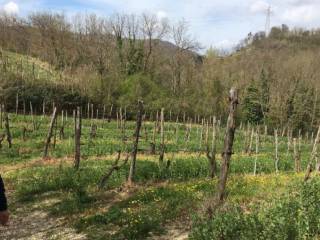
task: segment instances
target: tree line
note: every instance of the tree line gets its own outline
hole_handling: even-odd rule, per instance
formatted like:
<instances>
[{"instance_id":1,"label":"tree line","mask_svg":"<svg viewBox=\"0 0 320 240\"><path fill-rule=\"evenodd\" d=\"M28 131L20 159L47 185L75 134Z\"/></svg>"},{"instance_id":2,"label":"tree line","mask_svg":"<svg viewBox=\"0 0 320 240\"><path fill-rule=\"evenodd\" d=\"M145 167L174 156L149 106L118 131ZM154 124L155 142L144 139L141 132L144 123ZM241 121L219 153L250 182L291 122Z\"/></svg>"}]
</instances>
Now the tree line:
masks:
<instances>
[{"instance_id":1,"label":"tree line","mask_svg":"<svg viewBox=\"0 0 320 240\"><path fill-rule=\"evenodd\" d=\"M1 101L6 103L11 110L15 105L17 92L21 93L19 101L31 102L40 109L44 102L59 102L66 105L69 101L72 109L77 105L85 106L90 102L101 106L105 105L133 109L138 98L144 100L146 111L155 111L164 107L177 114L209 116L215 115L226 121L227 116L223 110L228 106L227 90L234 86L239 89L240 115L241 121L259 125L263 124L275 128L289 128L297 135L299 131L308 132L315 131L318 124L319 110L319 101L317 96L318 78L320 34L319 30L290 29L284 25L272 28L271 33L267 37L264 33L249 34L231 54L221 55L217 50L210 48L203 56L197 52L202 48L195 38L190 34L186 20L173 24L167 19L161 19L151 14L134 15L120 14L104 17L91 14L84 15L78 14L70 18L60 13L38 12L23 18L3 15L0 16L0 45L3 56L8 51L33 57L49 64L59 75L57 82L49 84L45 75L34 81L34 77L2 70L0 74L1 93ZM5 61L2 57L1 64L4 69Z\"/></svg>"}]
</instances>

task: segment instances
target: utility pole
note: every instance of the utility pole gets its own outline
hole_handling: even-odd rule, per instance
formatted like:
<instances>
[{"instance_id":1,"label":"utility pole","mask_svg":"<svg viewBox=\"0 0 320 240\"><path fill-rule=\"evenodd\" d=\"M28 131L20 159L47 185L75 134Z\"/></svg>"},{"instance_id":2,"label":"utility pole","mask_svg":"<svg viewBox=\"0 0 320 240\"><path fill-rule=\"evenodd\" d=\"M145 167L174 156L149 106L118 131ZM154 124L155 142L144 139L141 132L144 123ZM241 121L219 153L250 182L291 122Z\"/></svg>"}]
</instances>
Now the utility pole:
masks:
<instances>
[{"instance_id":1,"label":"utility pole","mask_svg":"<svg viewBox=\"0 0 320 240\"><path fill-rule=\"evenodd\" d=\"M269 6L267 10L266 17L265 31L265 35L268 36L270 32L271 22L271 6Z\"/></svg>"}]
</instances>

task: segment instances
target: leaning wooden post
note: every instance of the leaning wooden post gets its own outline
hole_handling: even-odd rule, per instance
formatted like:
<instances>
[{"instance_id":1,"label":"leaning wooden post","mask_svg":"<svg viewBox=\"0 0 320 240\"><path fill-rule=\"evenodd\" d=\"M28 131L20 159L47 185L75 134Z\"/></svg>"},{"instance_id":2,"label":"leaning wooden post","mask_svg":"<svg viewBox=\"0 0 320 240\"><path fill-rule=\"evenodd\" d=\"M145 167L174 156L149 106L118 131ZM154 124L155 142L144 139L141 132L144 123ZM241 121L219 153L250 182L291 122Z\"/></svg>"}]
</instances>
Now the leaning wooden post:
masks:
<instances>
[{"instance_id":1,"label":"leaning wooden post","mask_svg":"<svg viewBox=\"0 0 320 240\"><path fill-rule=\"evenodd\" d=\"M129 187L134 181L135 172L136 164L136 157L138 150L138 146L140 134L140 132L142 124L142 119L144 107L143 106L143 102L139 100L138 103L138 109L136 123L135 136L133 144L133 147L131 161L128 179L128 182L127 180Z\"/></svg>"},{"instance_id":2,"label":"leaning wooden post","mask_svg":"<svg viewBox=\"0 0 320 240\"><path fill-rule=\"evenodd\" d=\"M238 94L236 89L232 88L230 91L229 102L230 102L229 109L229 114L227 122L226 131L224 141L224 151L222 154L223 161L222 163L220 177L218 182L217 195L217 204L219 205L223 202L229 169L231 156L232 156L232 151L236 126L236 111L238 103Z\"/></svg>"},{"instance_id":3,"label":"leaning wooden post","mask_svg":"<svg viewBox=\"0 0 320 240\"><path fill-rule=\"evenodd\" d=\"M316 158L317 150L320 139L320 127L319 125L318 131L316 137L314 141L313 149L311 153L311 157L310 157L305 176L304 181L307 181L310 177L311 173L313 170L312 166L313 162Z\"/></svg>"},{"instance_id":4,"label":"leaning wooden post","mask_svg":"<svg viewBox=\"0 0 320 240\"><path fill-rule=\"evenodd\" d=\"M80 106L79 108L78 106L77 108L74 120L75 124L75 148L74 163L74 167L77 171L79 169L80 163L80 159L81 155L80 154L81 136L82 119Z\"/></svg>"},{"instance_id":5,"label":"leaning wooden post","mask_svg":"<svg viewBox=\"0 0 320 240\"><path fill-rule=\"evenodd\" d=\"M253 138L254 136L254 127L252 127L250 138L249 147L248 151L249 155L250 157L252 153Z\"/></svg>"},{"instance_id":6,"label":"leaning wooden post","mask_svg":"<svg viewBox=\"0 0 320 240\"><path fill-rule=\"evenodd\" d=\"M46 141L44 151L43 158L47 158L48 154L48 151L51 140L53 133L53 129L56 121L57 115L57 109L58 108L54 107L53 113L52 115L50 124L48 132Z\"/></svg>"},{"instance_id":7,"label":"leaning wooden post","mask_svg":"<svg viewBox=\"0 0 320 240\"><path fill-rule=\"evenodd\" d=\"M7 141L10 149L12 146L12 138L10 130L9 121L9 116L7 112L5 115L5 126L7 138Z\"/></svg>"}]
</instances>

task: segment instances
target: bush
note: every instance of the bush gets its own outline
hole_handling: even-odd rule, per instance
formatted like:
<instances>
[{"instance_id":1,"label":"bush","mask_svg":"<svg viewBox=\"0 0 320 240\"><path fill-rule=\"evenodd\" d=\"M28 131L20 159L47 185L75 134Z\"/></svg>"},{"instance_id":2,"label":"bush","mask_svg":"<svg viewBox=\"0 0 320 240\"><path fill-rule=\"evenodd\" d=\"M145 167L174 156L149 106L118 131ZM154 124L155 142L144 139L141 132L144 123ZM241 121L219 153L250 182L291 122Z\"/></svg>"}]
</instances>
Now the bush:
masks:
<instances>
[{"instance_id":1,"label":"bush","mask_svg":"<svg viewBox=\"0 0 320 240\"><path fill-rule=\"evenodd\" d=\"M204 219L196 217L194 221L194 226L190 238L195 240L206 239L260 239L266 240L279 239L312 239L320 234L320 194L318 190L320 186L320 180L313 180L309 182L302 184L298 187L299 192L293 192L270 204L265 206L257 206L248 213L244 212L239 206L230 207L218 210L211 219Z\"/></svg>"}]
</instances>

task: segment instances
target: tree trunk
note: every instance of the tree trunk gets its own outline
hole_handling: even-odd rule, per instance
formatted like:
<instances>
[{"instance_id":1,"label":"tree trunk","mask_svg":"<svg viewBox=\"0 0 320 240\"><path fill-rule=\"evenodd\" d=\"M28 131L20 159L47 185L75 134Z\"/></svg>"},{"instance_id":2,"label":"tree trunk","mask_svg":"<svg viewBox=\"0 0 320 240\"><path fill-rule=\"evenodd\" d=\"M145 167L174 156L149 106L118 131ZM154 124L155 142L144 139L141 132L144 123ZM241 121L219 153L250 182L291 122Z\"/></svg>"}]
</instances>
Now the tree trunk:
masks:
<instances>
[{"instance_id":1,"label":"tree trunk","mask_svg":"<svg viewBox=\"0 0 320 240\"><path fill-rule=\"evenodd\" d=\"M128 179L128 185L132 185L132 184L134 181L135 172L136 164L136 156L138 151L138 147L140 132L141 127L142 123L143 107L143 102L139 100L138 103L138 109L136 122L135 137L133 145L132 157L130 167Z\"/></svg>"},{"instance_id":2,"label":"tree trunk","mask_svg":"<svg viewBox=\"0 0 320 240\"><path fill-rule=\"evenodd\" d=\"M54 125L56 121L57 115L57 108L55 107L53 111L52 118L51 116L51 121L48 132L45 146L44 151L44 153L43 158L47 158L48 154L48 151L52 136L53 132Z\"/></svg>"}]
</instances>

